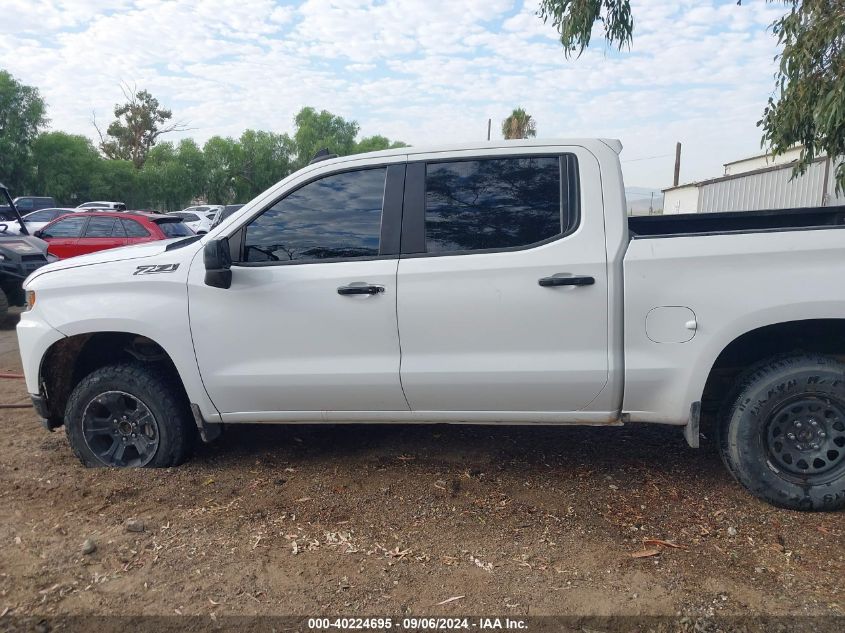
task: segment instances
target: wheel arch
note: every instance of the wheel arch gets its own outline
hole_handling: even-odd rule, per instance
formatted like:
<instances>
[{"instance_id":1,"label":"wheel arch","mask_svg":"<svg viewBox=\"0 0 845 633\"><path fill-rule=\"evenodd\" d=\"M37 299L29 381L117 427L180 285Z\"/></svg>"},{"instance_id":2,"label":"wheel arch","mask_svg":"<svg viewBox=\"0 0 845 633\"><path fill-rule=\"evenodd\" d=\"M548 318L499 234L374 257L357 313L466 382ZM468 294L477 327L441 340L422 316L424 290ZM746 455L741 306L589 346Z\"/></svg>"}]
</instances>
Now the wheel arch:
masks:
<instances>
[{"instance_id":1,"label":"wheel arch","mask_svg":"<svg viewBox=\"0 0 845 633\"><path fill-rule=\"evenodd\" d=\"M101 331L77 334L60 339L50 346L41 359L38 381L46 398L46 406L49 414L48 424L52 427L61 425L68 399L75 386L87 375L99 368L112 363L134 359L146 363L159 363L162 371L168 372L180 390L188 396L185 385L172 357L161 344L146 336L132 332L118 331Z\"/></svg>"},{"instance_id":2,"label":"wheel arch","mask_svg":"<svg viewBox=\"0 0 845 633\"><path fill-rule=\"evenodd\" d=\"M717 412L733 392L733 386L741 375L761 362L780 355L796 353L807 353L822 354L845 360L845 318L814 318L775 322L750 329L737 336L723 347L712 363L703 385L699 391L702 411L705 415Z\"/></svg>"}]
</instances>

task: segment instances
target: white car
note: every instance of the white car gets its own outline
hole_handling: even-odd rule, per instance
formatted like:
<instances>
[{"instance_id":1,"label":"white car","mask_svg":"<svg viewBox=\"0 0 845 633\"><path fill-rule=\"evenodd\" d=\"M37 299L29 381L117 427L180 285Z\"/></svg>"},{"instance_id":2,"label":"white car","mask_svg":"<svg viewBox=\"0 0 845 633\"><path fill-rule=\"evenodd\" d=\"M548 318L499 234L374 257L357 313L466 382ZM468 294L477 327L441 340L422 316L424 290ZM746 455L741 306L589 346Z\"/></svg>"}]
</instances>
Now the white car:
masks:
<instances>
[{"instance_id":1,"label":"white car","mask_svg":"<svg viewBox=\"0 0 845 633\"><path fill-rule=\"evenodd\" d=\"M197 216L201 220L206 218L209 222L201 222L196 225L199 230L194 231L198 233L204 233L208 232L221 215L225 205L197 205L188 207L177 213L182 213L191 214Z\"/></svg>"},{"instance_id":2,"label":"white car","mask_svg":"<svg viewBox=\"0 0 845 633\"><path fill-rule=\"evenodd\" d=\"M97 210L126 211L126 206L124 202L105 201L92 201L81 204L76 207L76 211Z\"/></svg>"},{"instance_id":3,"label":"white car","mask_svg":"<svg viewBox=\"0 0 845 633\"><path fill-rule=\"evenodd\" d=\"M22 217L26 227L30 234L42 228L60 216L70 213L74 213L77 210L73 208L48 208L30 212ZM0 224L0 235L4 234L20 234L20 229L17 221L2 221ZM1 228L4 223L6 227L5 231Z\"/></svg>"},{"instance_id":4,"label":"white car","mask_svg":"<svg viewBox=\"0 0 845 633\"><path fill-rule=\"evenodd\" d=\"M186 225L197 234L204 234L208 232L212 225L213 221L204 214L184 211L169 212L167 215L175 216L181 218L184 224Z\"/></svg>"},{"instance_id":5,"label":"white car","mask_svg":"<svg viewBox=\"0 0 845 633\"><path fill-rule=\"evenodd\" d=\"M845 507L845 274L843 209L833 207L802 211L627 217L618 141L600 139L483 141L444 148L406 148L314 161L246 204L206 235L151 243L67 259L38 268L24 283L30 305L17 327L27 389L47 429L64 424L73 452L88 466L174 466L185 459L195 434L211 441L226 423L457 423L620 426L634 421L676 425L696 448L702 416L713 423L717 446L731 474L750 492L778 506L802 510L835 510Z\"/></svg>"}]
</instances>

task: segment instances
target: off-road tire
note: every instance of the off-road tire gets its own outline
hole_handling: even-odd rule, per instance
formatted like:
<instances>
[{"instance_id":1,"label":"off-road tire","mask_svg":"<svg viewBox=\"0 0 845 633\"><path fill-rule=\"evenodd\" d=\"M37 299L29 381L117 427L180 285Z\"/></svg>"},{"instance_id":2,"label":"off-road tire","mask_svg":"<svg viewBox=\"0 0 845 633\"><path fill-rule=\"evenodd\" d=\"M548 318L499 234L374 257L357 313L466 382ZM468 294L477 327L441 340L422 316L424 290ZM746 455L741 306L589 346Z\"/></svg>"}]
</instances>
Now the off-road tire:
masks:
<instances>
[{"instance_id":1,"label":"off-road tire","mask_svg":"<svg viewBox=\"0 0 845 633\"><path fill-rule=\"evenodd\" d=\"M8 298L4 291L0 288L0 323L2 323L5 319L8 314L10 303Z\"/></svg>"},{"instance_id":2,"label":"off-road tire","mask_svg":"<svg viewBox=\"0 0 845 633\"><path fill-rule=\"evenodd\" d=\"M156 363L127 362L105 366L94 371L79 382L69 398L65 412L65 428L67 437L74 453L86 467L120 466L116 464L104 463L89 447L83 435L83 415L87 407L98 395L109 392L122 392L135 398L147 407L157 423L157 447L153 456L143 467L169 467L181 464L189 455L194 445L197 432L185 394L179 386L173 386L178 380L168 368Z\"/></svg>"},{"instance_id":3,"label":"off-road tire","mask_svg":"<svg viewBox=\"0 0 845 633\"><path fill-rule=\"evenodd\" d=\"M845 364L827 356L812 354L803 354L773 358L753 367L741 377L733 396L728 399L720 417L717 439L721 456L726 466L735 479L754 495L779 507L805 511L835 511L845 507L845 418L837 412L845 410ZM824 440L810 438L802 445L800 435L791 446L800 446L801 450L777 444L779 435L785 443L788 433L799 418L805 422L801 429L806 432L808 416L816 431L824 428ZM810 464L801 473L799 466L792 466L804 457L812 462L808 442L825 447L824 441L830 449L819 456L817 468L828 470L815 472ZM813 403L820 403L816 413L812 413Z\"/></svg>"}]
</instances>

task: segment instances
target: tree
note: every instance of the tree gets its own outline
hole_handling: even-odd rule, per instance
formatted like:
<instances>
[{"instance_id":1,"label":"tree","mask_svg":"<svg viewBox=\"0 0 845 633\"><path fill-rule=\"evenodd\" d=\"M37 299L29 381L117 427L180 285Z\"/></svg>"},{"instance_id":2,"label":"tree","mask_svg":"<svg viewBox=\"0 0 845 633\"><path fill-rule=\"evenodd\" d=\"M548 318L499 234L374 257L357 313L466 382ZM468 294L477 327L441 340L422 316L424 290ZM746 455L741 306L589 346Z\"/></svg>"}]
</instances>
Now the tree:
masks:
<instances>
[{"instance_id":1,"label":"tree","mask_svg":"<svg viewBox=\"0 0 845 633\"><path fill-rule=\"evenodd\" d=\"M135 167L139 169L143 166L148 153L161 135L186 129L183 124L177 122L167 123L172 117L172 112L160 106L159 101L145 90L131 91L124 85L122 89L127 102L123 104L116 104L114 108L115 120L109 125L104 136L93 121L101 140L100 149L107 158L126 160L131 160Z\"/></svg>"},{"instance_id":2,"label":"tree","mask_svg":"<svg viewBox=\"0 0 845 633\"><path fill-rule=\"evenodd\" d=\"M225 138L218 136L213 136L203 145L203 151L206 167L206 185L205 190L210 203L227 204L235 202L235 192L233 184L233 178L230 172L230 164L236 162L237 142L230 138Z\"/></svg>"},{"instance_id":3,"label":"tree","mask_svg":"<svg viewBox=\"0 0 845 633\"><path fill-rule=\"evenodd\" d=\"M32 161L33 167L29 182L28 191L48 193L62 204L74 205L93 199L96 188L101 159L91 141L83 136L56 131L40 134L32 145Z\"/></svg>"},{"instance_id":4,"label":"tree","mask_svg":"<svg viewBox=\"0 0 845 633\"><path fill-rule=\"evenodd\" d=\"M124 202L129 209L146 208L150 203L139 186L139 172L130 160L111 159L105 160L101 158L98 163L98 167L91 196L92 200L108 200Z\"/></svg>"},{"instance_id":5,"label":"tree","mask_svg":"<svg viewBox=\"0 0 845 633\"><path fill-rule=\"evenodd\" d=\"M355 151L355 139L360 128L356 121L348 121L325 110L318 113L313 107L303 107L294 119L296 129L294 136L296 148L295 168L300 168L308 164L318 150L328 148L330 152L341 156L350 154Z\"/></svg>"},{"instance_id":6,"label":"tree","mask_svg":"<svg viewBox=\"0 0 845 633\"><path fill-rule=\"evenodd\" d=\"M845 156L845 24L845 2L841 0L777 0L789 6L789 12L772 24L772 29L782 47L776 79L776 95L770 98L758 124L763 130L762 143L775 155L783 154L800 143L802 152L793 174L804 173L817 155L824 153L833 158ZM579 55L589 44L593 25L597 22L603 26L607 42L622 47L631 44L634 25L629 0L541 0L539 14L545 22L551 21L558 33L566 56L576 51ZM835 174L838 191L845 190L845 164L840 163Z\"/></svg>"},{"instance_id":7,"label":"tree","mask_svg":"<svg viewBox=\"0 0 845 633\"><path fill-rule=\"evenodd\" d=\"M832 157L845 157L845 51L845 2L841 0L786 0L791 10L771 26L783 50L780 56L776 97L771 97L758 124L763 130L763 142L771 147L774 154L780 154L797 144L801 144L802 150L795 172L803 174L817 156L824 153ZM845 190L845 162L840 162L836 170L837 191Z\"/></svg>"},{"instance_id":8,"label":"tree","mask_svg":"<svg viewBox=\"0 0 845 633\"><path fill-rule=\"evenodd\" d=\"M536 121L522 108L515 108L512 112L502 123L502 134L505 139L525 139L537 136Z\"/></svg>"},{"instance_id":9,"label":"tree","mask_svg":"<svg viewBox=\"0 0 845 633\"><path fill-rule=\"evenodd\" d=\"M147 200L146 206L152 206L170 211L178 210L184 207L194 197L194 193L187 166L181 161L177 151L173 144L169 142L163 142L151 149L143 166L139 173L139 181L143 198Z\"/></svg>"},{"instance_id":10,"label":"tree","mask_svg":"<svg viewBox=\"0 0 845 633\"><path fill-rule=\"evenodd\" d=\"M365 137L356 143L353 153L360 153L407 147L408 145L401 141L395 141L391 142L387 137L379 135L373 135L375 136Z\"/></svg>"},{"instance_id":11,"label":"tree","mask_svg":"<svg viewBox=\"0 0 845 633\"><path fill-rule=\"evenodd\" d=\"M23 188L27 182L31 161L31 147L40 130L46 123L46 106L37 89L20 83L8 72L0 70L0 181L7 185L14 193L26 193ZM34 191L31 193L44 193L44 191Z\"/></svg>"},{"instance_id":12,"label":"tree","mask_svg":"<svg viewBox=\"0 0 845 633\"><path fill-rule=\"evenodd\" d=\"M229 165L236 199L244 202L257 195L291 173L294 148L293 140L286 134L278 134L265 131L245 130L236 145L237 150L234 154L234 161Z\"/></svg>"},{"instance_id":13,"label":"tree","mask_svg":"<svg viewBox=\"0 0 845 633\"><path fill-rule=\"evenodd\" d=\"M633 24L629 0L541 0L540 4L539 15L544 22L550 21L559 34L561 43L567 56L576 52L579 56L590 43L593 26L598 21L603 27L608 44L617 44L619 48L630 44L632 40Z\"/></svg>"}]
</instances>

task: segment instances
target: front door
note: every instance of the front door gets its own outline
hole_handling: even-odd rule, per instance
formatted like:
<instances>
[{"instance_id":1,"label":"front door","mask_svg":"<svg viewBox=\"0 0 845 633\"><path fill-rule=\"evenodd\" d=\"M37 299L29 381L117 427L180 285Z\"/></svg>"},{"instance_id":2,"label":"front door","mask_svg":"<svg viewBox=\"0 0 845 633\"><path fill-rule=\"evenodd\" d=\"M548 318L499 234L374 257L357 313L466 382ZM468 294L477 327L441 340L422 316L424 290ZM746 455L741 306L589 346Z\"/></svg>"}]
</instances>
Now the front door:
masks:
<instances>
[{"instance_id":1,"label":"front door","mask_svg":"<svg viewBox=\"0 0 845 633\"><path fill-rule=\"evenodd\" d=\"M189 300L192 337L204 385L216 407L229 421L319 420L326 411L408 411L399 380L399 343L396 316L396 275L398 263L398 231L405 163L332 173L311 180L286 194L252 219L230 231L234 262L231 288L222 289L205 286L202 257L194 260L189 279Z\"/></svg>"},{"instance_id":2,"label":"front door","mask_svg":"<svg viewBox=\"0 0 845 633\"><path fill-rule=\"evenodd\" d=\"M541 412L574 412L586 408L604 388L608 377L608 285L602 202L596 187L585 195L578 176L599 184L598 165L592 155L582 150L549 152L548 148L525 148L526 153L518 157L503 155L472 156L443 160L435 155L408 165L399 279L398 316L402 348L401 381L412 411Z\"/></svg>"}]
</instances>

